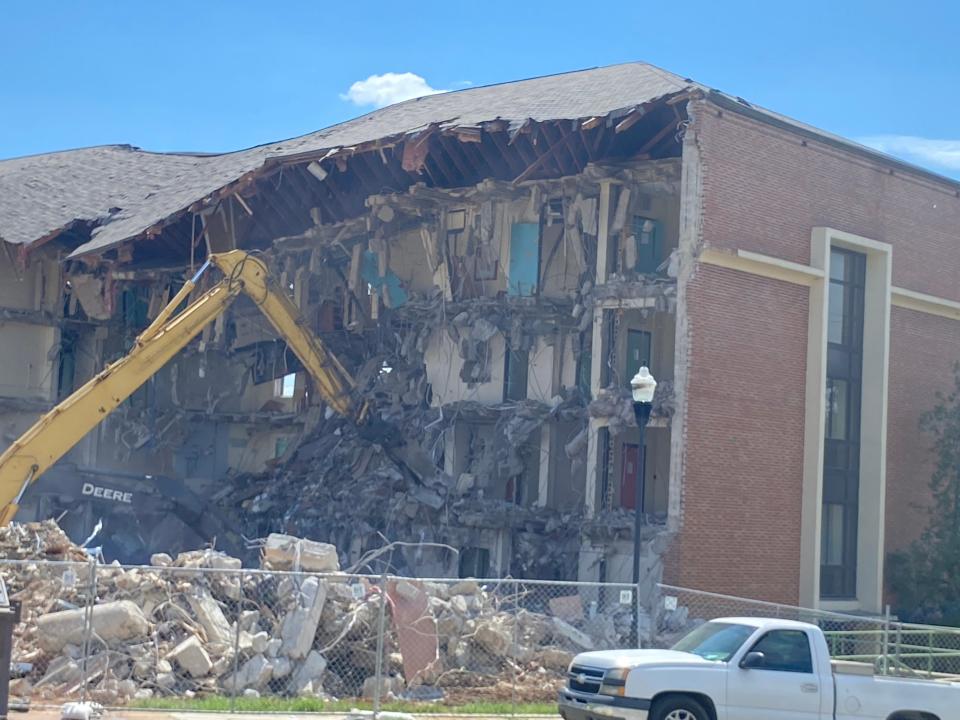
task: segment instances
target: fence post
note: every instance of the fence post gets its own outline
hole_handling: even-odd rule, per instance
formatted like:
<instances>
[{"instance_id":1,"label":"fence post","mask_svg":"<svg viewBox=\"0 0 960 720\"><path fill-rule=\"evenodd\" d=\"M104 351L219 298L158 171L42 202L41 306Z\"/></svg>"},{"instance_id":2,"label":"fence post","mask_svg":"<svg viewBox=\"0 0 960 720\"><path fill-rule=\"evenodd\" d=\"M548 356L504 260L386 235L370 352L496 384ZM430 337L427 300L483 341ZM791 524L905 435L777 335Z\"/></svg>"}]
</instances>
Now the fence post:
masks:
<instances>
[{"instance_id":1,"label":"fence post","mask_svg":"<svg viewBox=\"0 0 960 720\"><path fill-rule=\"evenodd\" d=\"M891 616L891 608L888 603L885 608L884 624L882 642L883 646L882 655L882 661L883 675L889 675L889 650L890 638Z\"/></svg>"},{"instance_id":2,"label":"fence post","mask_svg":"<svg viewBox=\"0 0 960 720\"><path fill-rule=\"evenodd\" d=\"M385 571L381 576L380 583L380 603L377 638L377 645L375 665L375 685L373 701L373 720L378 720L381 707L381 696L384 682L383 673L383 656L385 644L385 622L387 598L387 591L386 584L387 576Z\"/></svg>"},{"instance_id":3,"label":"fence post","mask_svg":"<svg viewBox=\"0 0 960 720\"><path fill-rule=\"evenodd\" d=\"M93 609L96 603L97 587L97 568L95 559L91 557L88 562L87 601L84 614L84 634L82 646L81 673L81 701L86 703L88 690L88 661L93 631L92 624Z\"/></svg>"},{"instance_id":4,"label":"fence post","mask_svg":"<svg viewBox=\"0 0 960 720\"><path fill-rule=\"evenodd\" d=\"M901 667L901 661L900 657L901 653L902 627L902 623L898 622L896 626L895 662L899 674Z\"/></svg>"},{"instance_id":5,"label":"fence post","mask_svg":"<svg viewBox=\"0 0 960 720\"><path fill-rule=\"evenodd\" d=\"M239 649L240 637L240 613L238 608L237 616L235 622L235 632L233 650L233 662L232 685L229 706L229 713L234 713L236 709L237 686L239 671L239 665L240 653ZM244 570L241 568L238 572L238 577L240 596L242 604L244 585Z\"/></svg>"},{"instance_id":6,"label":"fence post","mask_svg":"<svg viewBox=\"0 0 960 720\"><path fill-rule=\"evenodd\" d=\"M634 595L634 610L633 614L634 624L633 632L636 640L635 645L637 650L642 646L641 637L642 637L640 628L641 620L641 585L638 580L633 589Z\"/></svg>"},{"instance_id":7,"label":"fence post","mask_svg":"<svg viewBox=\"0 0 960 720\"><path fill-rule=\"evenodd\" d=\"M511 681L511 715L517 715L517 683L518 679L517 662L519 655L519 611L520 587L519 580L513 580L513 606L514 610L513 615L513 627L511 657L512 676Z\"/></svg>"}]
</instances>

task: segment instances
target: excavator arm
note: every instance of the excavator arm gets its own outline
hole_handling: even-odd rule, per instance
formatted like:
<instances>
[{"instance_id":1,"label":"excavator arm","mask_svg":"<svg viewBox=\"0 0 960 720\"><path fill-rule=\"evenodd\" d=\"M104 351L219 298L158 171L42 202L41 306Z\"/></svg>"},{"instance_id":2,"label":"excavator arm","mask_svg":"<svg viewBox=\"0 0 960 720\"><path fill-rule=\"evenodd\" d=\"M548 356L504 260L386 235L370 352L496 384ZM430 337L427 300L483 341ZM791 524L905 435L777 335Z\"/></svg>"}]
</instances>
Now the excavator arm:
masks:
<instances>
[{"instance_id":1,"label":"excavator arm","mask_svg":"<svg viewBox=\"0 0 960 720\"><path fill-rule=\"evenodd\" d=\"M6 526L16 514L23 494L27 487L63 456L202 331L205 326L220 316L241 292L247 294L258 306L314 379L318 392L326 403L337 412L362 422L367 414L366 405L356 406L353 399L354 381L350 374L310 331L296 305L272 284L266 267L259 259L239 250L213 254L192 279L188 281L136 340L133 348L126 356L111 364L47 413L0 455L0 526ZM224 278L180 311L176 312L193 291L200 277L212 263L222 271Z\"/></svg>"}]
</instances>

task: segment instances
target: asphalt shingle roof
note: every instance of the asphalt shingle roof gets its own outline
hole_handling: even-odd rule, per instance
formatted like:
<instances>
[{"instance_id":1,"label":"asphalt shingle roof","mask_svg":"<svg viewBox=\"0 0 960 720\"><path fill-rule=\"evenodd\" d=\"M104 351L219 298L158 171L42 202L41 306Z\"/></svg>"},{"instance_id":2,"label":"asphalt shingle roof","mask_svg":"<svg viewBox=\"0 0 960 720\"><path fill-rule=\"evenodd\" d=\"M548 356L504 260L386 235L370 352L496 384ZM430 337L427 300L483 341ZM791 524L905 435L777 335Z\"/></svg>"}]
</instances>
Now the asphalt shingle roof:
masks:
<instances>
[{"instance_id":1,"label":"asphalt shingle roof","mask_svg":"<svg viewBox=\"0 0 960 720\"><path fill-rule=\"evenodd\" d=\"M760 114L764 119L881 157L886 157L851 142L746 103L646 63L631 63L432 95L399 103L307 135L232 153L209 155L151 153L127 146L103 146L0 161L0 239L23 245L51 235L76 220L98 221L90 241L74 251L74 255L102 250L135 236L275 158L324 151L417 131L430 125L467 126L500 119L515 127L531 119L535 121L586 118L626 110L685 90L698 89L741 110Z\"/></svg>"},{"instance_id":2,"label":"asphalt shingle roof","mask_svg":"<svg viewBox=\"0 0 960 720\"><path fill-rule=\"evenodd\" d=\"M530 120L571 119L603 114L641 104L692 87L688 81L647 64L634 63L439 94L399 103L305 136L222 155L155 154L127 146L103 146L0 161L0 238L15 244L30 243L59 230L75 220L99 220L91 241L77 249L75 255L103 249L144 232L148 227L185 208L273 158L354 145L384 137L416 131L432 123L466 126L501 118L516 126Z\"/></svg>"}]
</instances>

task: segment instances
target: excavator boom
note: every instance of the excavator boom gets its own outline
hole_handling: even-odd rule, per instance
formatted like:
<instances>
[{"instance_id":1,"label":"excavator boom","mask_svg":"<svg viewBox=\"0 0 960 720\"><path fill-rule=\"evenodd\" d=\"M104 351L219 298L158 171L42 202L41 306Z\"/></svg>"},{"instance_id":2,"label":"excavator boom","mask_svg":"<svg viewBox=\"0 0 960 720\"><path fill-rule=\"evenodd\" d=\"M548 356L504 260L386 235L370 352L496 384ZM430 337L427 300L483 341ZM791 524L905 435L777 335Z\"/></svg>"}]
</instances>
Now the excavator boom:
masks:
<instances>
[{"instance_id":1,"label":"excavator boom","mask_svg":"<svg viewBox=\"0 0 960 720\"><path fill-rule=\"evenodd\" d=\"M258 259L242 251L235 250L211 255L209 260L179 292L137 339L132 350L124 357L110 365L44 415L0 455L0 527L8 524L16 514L23 493L30 484L63 456L202 331L204 327L223 313L240 292L246 293L258 306L314 379L321 398L338 413L363 419L365 407L355 408L352 396L354 381L347 371L310 331L295 304L271 282L266 266ZM210 264L217 266L225 277L178 313L177 309L194 289L201 275Z\"/></svg>"}]
</instances>

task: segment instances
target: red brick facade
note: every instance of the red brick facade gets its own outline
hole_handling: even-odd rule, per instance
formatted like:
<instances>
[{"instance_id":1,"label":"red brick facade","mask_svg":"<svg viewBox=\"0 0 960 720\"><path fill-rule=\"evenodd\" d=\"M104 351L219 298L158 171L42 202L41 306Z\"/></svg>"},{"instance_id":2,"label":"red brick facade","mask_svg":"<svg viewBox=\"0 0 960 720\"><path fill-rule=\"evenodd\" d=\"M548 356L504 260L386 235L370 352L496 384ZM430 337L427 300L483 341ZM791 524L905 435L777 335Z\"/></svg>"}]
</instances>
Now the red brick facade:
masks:
<instances>
[{"instance_id":1,"label":"red brick facade","mask_svg":"<svg viewBox=\"0 0 960 720\"><path fill-rule=\"evenodd\" d=\"M806 329L808 314L807 288L702 264L687 291L692 351L688 389L686 454L682 527L676 554L677 582L684 586L750 597L796 602L798 589L803 448Z\"/></svg>"},{"instance_id":2,"label":"red brick facade","mask_svg":"<svg viewBox=\"0 0 960 720\"><path fill-rule=\"evenodd\" d=\"M686 586L787 602L799 600L800 535L808 306L808 288L700 263L687 287L686 311L689 319L689 372L680 533L668 563L667 579ZM700 101L692 109L702 165L702 245L731 251L746 250L808 265L812 227L827 226L893 245L893 286L960 301L960 199L953 189L858 156ZM920 531L923 515L910 507L924 498L929 475L928 440L918 432L918 416L932 405L934 391L948 388L951 363L960 357L960 322L894 307L892 311L888 432L887 548L902 546Z\"/></svg>"},{"instance_id":3,"label":"red brick facade","mask_svg":"<svg viewBox=\"0 0 960 720\"><path fill-rule=\"evenodd\" d=\"M904 548L921 533L927 519L925 505L929 497L928 484L934 461L931 451L932 437L919 431L919 417L935 405L937 391L948 391L953 364L960 360L960 322L894 306L891 318L891 331L888 406L886 545L888 551Z\"/></svg>"}]
</instances>

